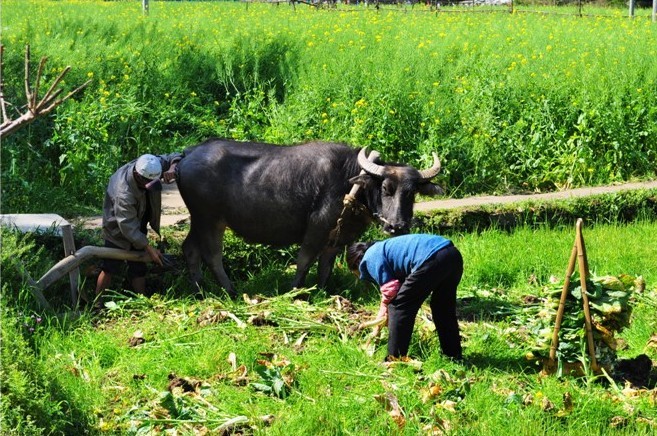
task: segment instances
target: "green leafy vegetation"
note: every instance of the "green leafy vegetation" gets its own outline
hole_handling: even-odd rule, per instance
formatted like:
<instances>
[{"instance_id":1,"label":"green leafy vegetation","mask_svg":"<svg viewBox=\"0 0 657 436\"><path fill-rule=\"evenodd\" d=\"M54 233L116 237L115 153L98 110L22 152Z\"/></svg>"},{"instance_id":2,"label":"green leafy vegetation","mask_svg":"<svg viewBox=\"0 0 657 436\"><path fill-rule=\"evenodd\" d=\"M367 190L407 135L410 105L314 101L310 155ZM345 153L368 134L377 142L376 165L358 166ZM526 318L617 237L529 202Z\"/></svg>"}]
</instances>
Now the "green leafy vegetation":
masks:
<instances>
[{"instance_id":1,"label":"green leafy vegetation","mask_svg":"<svg viewBox=\"0 0 657 436\"><path fill-rule=\"evenodd\" d=\"M653 189L646 190L631 190L614 193L572 198L558 201L534 200L521 201L506 205L494 204L468 208L446 209L438 208L429 212L416 213L416 226L424 231L437 233L482 231L486 229L513 229L519 226L545 226L558 228L569 225L582 217L590 224L615 223L630 223L643 219L650 219L657 215L657 191Z\"/></svg>"},{"instance_id":2,"label":"green leafy vegetation","mask_svg":"<svg viewBox=\"0 0 657 436\"><path fill-rule=\"evenodd\" d=\"M441 181L453 198L482 193L545 191L655 177L657 96L655 47L645 42L655 40L655 26L645 17L627 21L619 12L602 18L533 14L434 14L418 4L406 13L362 7L357 13L231 2L153 2L148 16L143 15L137 2L6 0L3 4L6 94L11 102L23 99L23 47L29 42L34 57L49 56L43 84L67 65L73 66L64 87L94 80L84 93L60 106L54 114L3 140L2 181L4 210L15 212L57 212L67 217L98 207L108 176L121 164L145 152L163 153L182 149L212 135L285 144L315 139L344 142L379 149L385 158L426 167L434 150L444 159Z\"/></svg>"}]
</instances>

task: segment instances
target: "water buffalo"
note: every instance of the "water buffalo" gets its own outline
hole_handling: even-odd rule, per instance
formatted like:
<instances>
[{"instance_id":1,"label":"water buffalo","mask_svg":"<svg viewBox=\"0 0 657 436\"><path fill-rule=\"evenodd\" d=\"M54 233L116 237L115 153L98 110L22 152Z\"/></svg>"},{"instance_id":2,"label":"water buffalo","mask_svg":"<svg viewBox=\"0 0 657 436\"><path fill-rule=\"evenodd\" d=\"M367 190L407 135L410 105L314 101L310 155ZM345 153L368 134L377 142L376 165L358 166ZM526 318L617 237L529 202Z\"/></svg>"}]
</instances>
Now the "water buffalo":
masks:
<instances>
[{"instance_id":1,"label":"water buffalo","mask_svg":"<svg viewBox=\"0 0 657 436\"><path fill-rule=\"evenodd\" d=\"M393 235L408 233L412 219L415 194L436 195L443 191L429 181L440 171L440 162L435 152L433 167L421 171L407 165L368 160L366 148L359 150L342 144L313 142L301 145L287 146L217 139L213 138L186 150L177 168L178 187L191 217L190 231L183 244L183 250L193 281L198 282L201 276L200 265L201 259L209 266L219 283L232 295L236 292L224 269L222 260L223 234L227 226L246 241L274 246L300 245L293 287L303 287L310 266L318 260L318 283L324 287L332 271L335 258L341 249L362 234L373 217L382 222L384 231ZM355 197L364 207L364 213L343 213L343 199L355 183L360 187ZM342 225L335 231L339 217Z\"/></svg>"}]
</instances>

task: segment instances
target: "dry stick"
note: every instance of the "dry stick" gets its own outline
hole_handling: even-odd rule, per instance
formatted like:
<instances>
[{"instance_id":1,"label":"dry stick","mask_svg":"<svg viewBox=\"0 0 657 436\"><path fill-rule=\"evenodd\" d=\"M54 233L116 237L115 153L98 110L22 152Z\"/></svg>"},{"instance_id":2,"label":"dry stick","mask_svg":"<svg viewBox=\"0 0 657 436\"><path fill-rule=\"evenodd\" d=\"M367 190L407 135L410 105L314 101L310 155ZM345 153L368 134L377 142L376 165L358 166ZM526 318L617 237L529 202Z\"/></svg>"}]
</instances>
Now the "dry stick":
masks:
<instances>
[{"instance_id":1,"label":"dry stick","mask_svg":"<svg viewBox=\"0 0 657 436\"><path fill-rule=\"evenodd\" d=\"M579 248L582 254L584 260L585 272L587 277L589 277L590 273L589 269L588 260L587 254L582 232L583 224L583 220L580 218L577 223L579 234L580 232L580 248Z\"/></svg>"},{"instance_id":2,"label":"dry stick","mask_svg":"<svg viewBox=\"0 0 657 436\"><path fill-rule=\"evenodd\" d=\"M54 90L59 84L63 79L66 74L70 71L70 66L66 66L53 82L42 99L41 100L36 107L41 108L47 102L52 101L60 92L61 94L61 89L57 90L56 94L51 96ZM40 81L43 66L47 58L43 57L41 61L39 70L37 76L37 82ZM38 89L35 91L38 92ZM36 97L35 102L36 104Z\"/></svg>"},{"instance_id":3,"label":"dry stick","mask_svg":"<svg viewBox=\"0 0 657 436\"><path fill-rule=\"evenodd\" d=\"M71 97L73 95L86 87L92 80L88 80L77 88L70 92L64 97L53 102L51 105L44 109L40 109L39 112L40 115L48 114L53 109L64 101ZM49 99L48 103L62 92L61 88Z\"/></svg>"},{"instance_id":4,"label":"dry stick","mask_svg":"<svg viewBox=\"0 0 657 436\"><path fill-rule=\"evenodd\" d=\"M598 372L599 370L595 355L595 347L593 338L591 316L590 314L589 301L587 294L587 289L586 280L588 276L588 264L586 256L583 238L581 231L582 227L582 220L578 218L577 225L577 237L576 239L577 247L581 289L585 319L585 324L587 336L588 347L591 360L591 368L594 372Z\"/></svg>"},{"instance_id":5,"label":"dry stick","mask_svg":"<svg viewBox=\"0 0 657 436\"><path fill-rule=\"evenodd\" d=\"M29 109L33 111L35 114L38 112L38 108L37 104L39 89L44 67L48 57L42 57L39 63L38 69L32 96L32 100L28 103ZM51 87L46 95L53 89ZM57 83L55 82L53 85Z\"/></svg>"},{"instance_id":6,"label":"dry stick","mask_svg":"<svg viewBox=\"0 0 657 436\"><path fill-rule=\"evenodd\" d=\"M89 80L62 98L57 98L63 93L62 89L54 90L62 81L65 76L70 70L70 66L67 66L54 81L42 99L38 101L38 93L47 57L43 57L40 62L35 83L34 89L30 89L31 55L29 45L27 45L25 59L25 91L27 103L27 111L18 118L13 120L8 117L6 111L6 103L4 96L3 89L4 85L1 74L2 64L2 60L0 57L0 104L3 116L3 121L0 127L0 137L5 136L34 121L37 117L45 115L52 111L56 107L76 93L85 88L92 81Z\"/></svg>"},{"instance_id":7,"label":"dry stick","mask_svg":"<svg viewBox=\"0 0 657 436\"><path fill-rule=\"evenodd\" d=\"M29 45L26 46L25 65L25 73L24 82L25 90L27 101L28 108L30 107L30 103L32 99L32 95L30 90L29 81L31 65L30 57L31 57L30 53L30 49Z\"/></svg>"}]
</instances>

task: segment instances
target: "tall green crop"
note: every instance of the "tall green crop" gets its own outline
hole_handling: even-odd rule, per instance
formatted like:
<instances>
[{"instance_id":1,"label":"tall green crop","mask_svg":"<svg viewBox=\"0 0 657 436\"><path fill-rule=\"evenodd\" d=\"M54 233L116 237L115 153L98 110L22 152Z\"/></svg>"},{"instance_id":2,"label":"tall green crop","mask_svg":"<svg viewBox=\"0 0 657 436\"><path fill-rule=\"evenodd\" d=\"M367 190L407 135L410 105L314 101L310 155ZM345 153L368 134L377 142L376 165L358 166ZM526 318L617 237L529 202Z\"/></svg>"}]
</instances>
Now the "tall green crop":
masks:
<instances>
[{"instance_id":1,"label":"tall green crop","mask_svg":"<svg viewBox=\"0 0 657 436\"><path fill-rule=\"evenodd\" d=\"M2 176L5 208L9 211L40 211L54 208L63 213L75 209L74 205L99 205L104 185L112 170L141 153L180 150L212 135L285 144L317 139L364 145L380 150L386 158L426 167L431 161L431 152L436 150L443 160L442 182L452 196L513 191L551 190L654 176L657 150L657 51L648 41L657 40L657 28L647 19L626 20L619 14L597 17L552 16L533 14L430 14L420 5L406 13L362 7L358 12L317 10L313 8L215 2L155 2L146 17L137 2L6 0L3 4L6 94L12 103L22 100L23 45L31 43L33 56L49 55L49 77L68 65L73 67L65 85L74 86L92 77L93 83L85 92L27 130L3 140Z\"/></svg>"}]
</instances>

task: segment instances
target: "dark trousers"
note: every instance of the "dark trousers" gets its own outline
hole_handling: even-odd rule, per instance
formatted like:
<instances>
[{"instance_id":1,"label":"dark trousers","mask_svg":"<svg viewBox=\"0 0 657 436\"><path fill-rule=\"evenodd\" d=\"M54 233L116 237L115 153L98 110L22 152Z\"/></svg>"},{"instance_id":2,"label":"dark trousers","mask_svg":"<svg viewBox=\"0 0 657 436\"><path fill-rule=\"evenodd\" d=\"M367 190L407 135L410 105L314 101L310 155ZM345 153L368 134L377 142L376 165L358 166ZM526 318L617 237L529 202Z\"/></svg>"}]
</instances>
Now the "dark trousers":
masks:
<instances>
[{"instance_id":1,"label":"dark trousers","mask_svg":"<svg viewBox=\"0 0 657 436\"><path fill-rule=\"evenodd\" d=\"M128 279L145 277L147 273L147 265L142 262L137 262L127 261L128 269ZM120 273L125 262L125 261L114 259L104 259L101 265L101 270L102 270L110 274L116 274ZM148 219L151 213L150 202L147 202L146 211L140 222L140 231L146 235L148 232L147 225L148 227ZM122 248L109 241L105 240L105 247L114 248ZM140 251L131 246L129 251Z\"/></svg>"},{"instance_id":2,"label":"dark trousers","mask_svg":"<svg viewBox=\"0 0 657 436\"><path fill-rule=\"evenodd\" d=\"M463 259L457 248L453 246L448 246L439 251L405 279L396 297L390 303L388 307L389 317L388 325L389 331L388 356L398 357L407 355L417 313L425 300L431 294L430 305L433 319L438 335L442 352L449 357L461 359L462 355L461 343L458 323L456 315L456 302L457 288L463 274Z\"/></svg>"},{"instance_id":3,"label":"dark trousers","mask_svg":"<svg viewBox=\"0 0 657 436\"><path fill-rule=\"evenodd\" d=\"M126 261L115 259L103 259L101 266L101 270L113 275L119 274L123 271L123 266L126 262L128 266L128 278L131 279L145 277L147 273L147 267L146 263L140 262ZM109 241L105 240L105 247L114 248L122 248ZM138 251L132 246L129 251Z\"/></svg>"}]
</instances>

